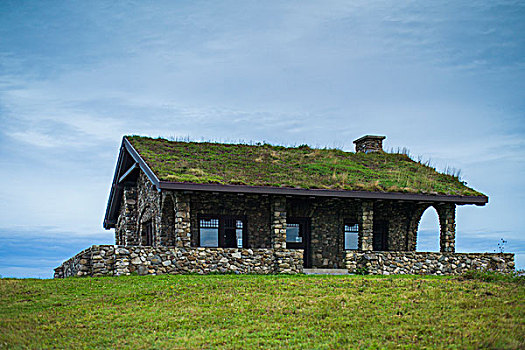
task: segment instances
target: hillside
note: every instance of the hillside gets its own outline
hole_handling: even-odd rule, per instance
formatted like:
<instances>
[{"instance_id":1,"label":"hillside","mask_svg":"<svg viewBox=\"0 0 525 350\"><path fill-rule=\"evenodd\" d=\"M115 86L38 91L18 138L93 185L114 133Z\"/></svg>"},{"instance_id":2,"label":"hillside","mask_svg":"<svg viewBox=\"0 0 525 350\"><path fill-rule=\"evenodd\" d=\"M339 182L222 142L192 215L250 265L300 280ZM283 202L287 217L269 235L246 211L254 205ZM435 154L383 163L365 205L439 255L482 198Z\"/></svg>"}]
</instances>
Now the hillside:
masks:
<instances>
[{"instance_id":1,"label":"hillside","mask_svg":"<svg viewBox=\"0 0 525 350\"><path fill-rule=\"evenodd\" d=\"M324 276L187 275L183 276L139 276L53 280L0 280L0 348L113 348L148 349L152 348L199 349L204 348L243 349L268 348L323 349L384 347L389 348L403 347L414 348L431 347L452 348L523 348L525 344L525 287L521 284L506 282L486 282L453 278L418 277Z\"/></svg>"}]
</instances>

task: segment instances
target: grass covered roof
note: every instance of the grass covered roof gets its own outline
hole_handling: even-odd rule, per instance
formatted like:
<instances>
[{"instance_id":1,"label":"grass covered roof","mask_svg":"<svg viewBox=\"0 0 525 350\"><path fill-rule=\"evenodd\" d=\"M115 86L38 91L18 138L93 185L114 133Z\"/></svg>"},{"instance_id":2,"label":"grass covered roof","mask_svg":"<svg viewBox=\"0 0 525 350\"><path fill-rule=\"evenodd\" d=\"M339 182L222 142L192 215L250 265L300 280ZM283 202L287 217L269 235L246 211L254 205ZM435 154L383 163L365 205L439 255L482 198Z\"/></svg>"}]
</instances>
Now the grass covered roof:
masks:
<instances>
[{"instance_id":1,"label":"grass covered roof","mask_svg":"<svg viewBox=\"0 0 525 350\"><path fill-rule=\"evenodd\" d=\"M174 182L204 184L208 183L238 185L285 187L308 189L352 190L386 192L400 192L453 195L485 196L468 187L455 176L440 173L431 167L414 161L404 154L376 153L369 154L348 152L337 149L317 149L306 146L286 147L266 144L258 145L169 141L165 139L136 136L126 136L128 140L160 180Z\"/></svg>"}]
</instances>

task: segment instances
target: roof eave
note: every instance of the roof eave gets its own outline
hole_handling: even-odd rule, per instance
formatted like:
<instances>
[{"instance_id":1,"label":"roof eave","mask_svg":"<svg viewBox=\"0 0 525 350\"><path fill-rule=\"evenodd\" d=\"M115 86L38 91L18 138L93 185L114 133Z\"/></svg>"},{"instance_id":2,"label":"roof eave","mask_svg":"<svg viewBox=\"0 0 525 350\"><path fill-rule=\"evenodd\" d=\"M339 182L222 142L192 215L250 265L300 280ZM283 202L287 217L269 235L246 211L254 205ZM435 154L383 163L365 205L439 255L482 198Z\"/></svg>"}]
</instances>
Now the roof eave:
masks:
<instances>
[{"instance_id":1,"label":"roof eave","mask_svg":"<svg viewBox=\"0 0 525 350\"><path fill-rule=\"evenodd\" d=\"M123 164L126 157L130 156L133 160L140 168L154 185L160 190L159 185L160 181L151 169L127 139L123 137L111 188L105 215L103 223L103 227L106 229L114 228L116 224L116 212L118 208L121 195L122 187L119 183L120 178L125 176L130 169L123 169Z\"/></svg>"},{"instance_id":2,"label":"roof eave","mask_svg":"<svg viewBox=\"0 0 525 350\"><path fill-rule=\"evenodd\" d=\"M160 181L158 188L168 190L180 190L237 193L254 194L281 195L304 196L325 197L346 198L365 199L388 200L414 201L427 202L442 202L453 203L461 205L466 204L473 204L482 206L488 203L488 196L469 196L430 194L409 193L387 192L354 191L342 190L316 189L307 189L280 187L237 185L207 184L181 183L164 181Z\"/></svg>"}]
</instances>

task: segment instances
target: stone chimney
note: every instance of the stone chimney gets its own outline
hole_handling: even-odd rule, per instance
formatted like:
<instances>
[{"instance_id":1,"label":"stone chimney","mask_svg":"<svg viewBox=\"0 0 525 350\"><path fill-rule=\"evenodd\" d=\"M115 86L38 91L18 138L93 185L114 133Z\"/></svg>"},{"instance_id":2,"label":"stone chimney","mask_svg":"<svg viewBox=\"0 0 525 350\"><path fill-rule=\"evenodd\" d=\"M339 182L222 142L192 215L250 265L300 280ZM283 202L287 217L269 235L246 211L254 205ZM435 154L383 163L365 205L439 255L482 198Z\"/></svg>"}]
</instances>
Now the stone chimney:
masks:
<instances>
[{"instance_id":1,"label":"stone chimney","mask_svg":"<svg viewBox=\"0 0 525 350\"><path fill-rule=\"evenodd\" d=\"M361 153L359 152L366 153L379 152L383 152L382 141L387 137L383 136L370 135L366 135L353 141L355 147L356 153Z\"/></svg>"}]
</instances>

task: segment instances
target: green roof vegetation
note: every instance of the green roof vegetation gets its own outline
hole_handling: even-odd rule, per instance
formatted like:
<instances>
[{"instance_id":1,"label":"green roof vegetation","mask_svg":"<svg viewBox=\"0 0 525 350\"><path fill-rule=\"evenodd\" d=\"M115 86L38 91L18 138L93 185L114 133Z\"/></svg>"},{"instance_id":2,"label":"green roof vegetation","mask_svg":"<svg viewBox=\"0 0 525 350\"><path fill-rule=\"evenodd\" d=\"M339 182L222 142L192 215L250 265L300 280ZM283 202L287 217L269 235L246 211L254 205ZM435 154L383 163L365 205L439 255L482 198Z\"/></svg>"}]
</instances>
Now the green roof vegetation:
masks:
<instances>
[{"instance_id":1,"label":"green roof vegetation","mask_svg":"<svg viewBox=\"0 0 525 350\"><path fill-rule=\"evenodd\" d=\"M434 168L414 161L404 154L380 153L367 154L347 152L337 149L317 149L304 145L297 147L288 147L265 144L256 145L169 141L165 139L136 136L126 136L129 141L160 180L185 183L206 183L299 188L306 189L356 190L367 191L420 193L435 194L479 196L484 195L468 187L456 176L439 173Z\"/></svg>"}]
</instances>

